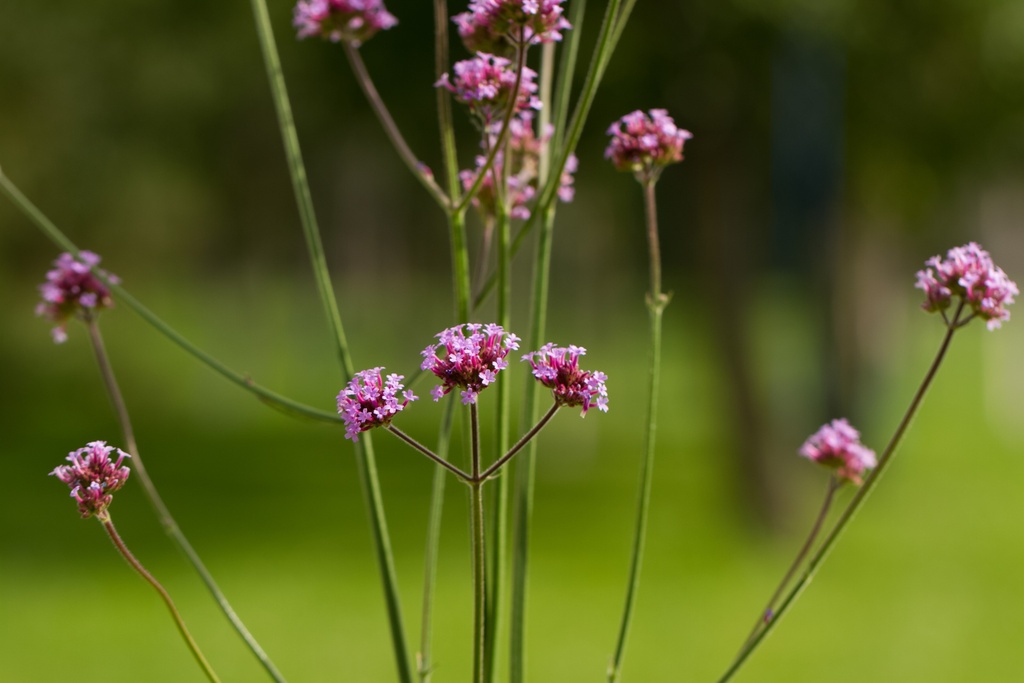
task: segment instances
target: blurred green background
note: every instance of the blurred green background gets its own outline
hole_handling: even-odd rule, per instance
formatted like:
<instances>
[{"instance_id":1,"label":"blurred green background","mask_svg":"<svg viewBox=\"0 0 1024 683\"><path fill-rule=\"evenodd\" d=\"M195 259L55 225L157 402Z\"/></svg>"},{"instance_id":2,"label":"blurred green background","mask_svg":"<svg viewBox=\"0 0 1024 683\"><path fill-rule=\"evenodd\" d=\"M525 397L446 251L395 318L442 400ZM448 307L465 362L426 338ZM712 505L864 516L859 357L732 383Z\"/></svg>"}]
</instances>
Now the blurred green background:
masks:
<instances>
[{"instance_id":1,"label":"blurred green background","mask_svg":"<svg viewBox=\"0 0 1024 683\"><path fill-rule=\"evenodd\" d=\"M667 313L659 445L647 561L624 678L630 681L712 681L724 669L807 530L826 477L794 455L800 443L825 420L846 414L881 451L941 340L942 323L919 312L913 276L926 257L976 239L1013 278L1024 275L1024 4L1010 0L906 2L702 1L683 3L639 2L580 144L577 200L560 211L550 340L587 346L591 365L610 374L611 411L582 420L563 413L542 435L530 604L529 673L534 681L601 681L612 648L627 570L644 396L644 259L638 186L601 160L607 124L632 109L665 106L695 137L658 186L667 286L676 295ZM0 2L0 167L79 245L99 252L135 295L197 344L268 387L328 410L342 384L315 296L247 2ZM976 324L961 332L893 467L800 602L736 681L1015 681L1024 667L1023 421L1024 335L1016 319L992 335ZM262 405L197 364L122 306L101 319L147 463L171 508L242 617L291 681L394 681L385 616L351 448L338 429L294 420ZM6 682L50 682L88 673L109 682L201 680L163 607L45 473L87 440L121 440L80 325L59 348L33 313L38 286L57 250L6 201L0 201L0 376L8 511L0 523L0 655ZM269 3L355 363L411 374L432 334L452 323L444 220L390 151L335 45L292 40L289 3ZM159 528L138 488L128 485L111 510L127 543L170 591L224 681L261 681L261 673ZM433 110L430 2L390 1L401 25L365 45L363 56L412 147L432 168L440 169ZM386 435L378 436L379 463L410 639L416 641L430 465ZM451 484L446 507L436 635L436 682L468 679L471 600L465 493ZM427 400L401 416L405 430L429 442L440 412ZM594 7L583 26L588 50L599 18ZM470 130L462 121L463 161L472 154Z\"/></svg>"}]
</instances>

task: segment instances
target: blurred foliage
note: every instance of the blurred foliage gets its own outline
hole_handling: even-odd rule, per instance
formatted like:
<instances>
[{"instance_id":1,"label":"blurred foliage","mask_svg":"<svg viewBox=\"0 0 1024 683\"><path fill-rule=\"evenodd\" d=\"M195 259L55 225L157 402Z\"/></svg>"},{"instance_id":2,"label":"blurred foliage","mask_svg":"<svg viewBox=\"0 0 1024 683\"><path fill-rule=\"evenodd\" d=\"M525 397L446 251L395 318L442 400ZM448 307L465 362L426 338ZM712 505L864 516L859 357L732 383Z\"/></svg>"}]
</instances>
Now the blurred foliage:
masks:
<instances>
[{"instance_id":1,"label":"blurred foliage","mask_svg":"<svg viewBox=\"0 0 1024 683\"><path fill-rule=\"evenodd\" d=\"M1016 1L747 0L659 3L640 1L581 141L577 200L560 211L551 339L587 345L594 365L610 373L613 411L581 421L564 416L543 435L530 661L536 680L592 680L603 673L623 586L636 468L632 434L640 416L643 261L638 188L602 160L606 124L634 108L666 107L693 134L685 163L666 172L658 189L668 286L677 293L669 312L661 433L648 568L625 675L635 681L707 680L720 671L802 535L821 482L792 452L829 413L820 355L849 357L840 405L880 449L939 340L939 323L917 314L911 274L931 254L976 238L1018 282L1024 271L1024 12ZM0 5L0 166L77 244L98 251L135 294L198 344L276 390L328 409L340 385L314 296L248 3L4 0ZM1021 505L1013 487L1020 478L1021 337L1015 320L996 336L973 328L963 332L896 465L804 599L739 681L1010 680L1020 671ZM391 680L386 631L350 449L331 428L296 422L269 410L195 364L123 309L102 320L152 473L242 615L292 680ZM45 322L30 319L37 286L56 251L9 203L0 200L0 415L7 445L8 514L0 524L0 652L9 681L46 683L102 664L108 681L190 681L197 673L157 603L44 473L88 439L119 440L81 328L65 347L51 347ZM292 40L289 3L270 3L316 203L357 364L412 372L430 336L450 322L447 237L442 217L392 154L335 45ZM362 54L412 148L438 170L429 2L390 1L402 24L367 43ZM127 489L112 511L133 548L170 587L225 680L256 680L259 675L156 526L139 491ZM781 534L770 543L746 526L732 483L739 465L726 455L749 427L731 418L722 339L732 334L751 364L748 388L760 408L772 477L785 482ZM415 626L429 466L381 435L381 463L410 629ZM463 492L452 485L445 529L437 679L463 679L469 625ZM437 411L409 412L409 432L430 435ZM462 160L473 154L471 127L460 121ZM599 19L593 2L583 30L592 37Z\"/></svg>"}]
</instances>

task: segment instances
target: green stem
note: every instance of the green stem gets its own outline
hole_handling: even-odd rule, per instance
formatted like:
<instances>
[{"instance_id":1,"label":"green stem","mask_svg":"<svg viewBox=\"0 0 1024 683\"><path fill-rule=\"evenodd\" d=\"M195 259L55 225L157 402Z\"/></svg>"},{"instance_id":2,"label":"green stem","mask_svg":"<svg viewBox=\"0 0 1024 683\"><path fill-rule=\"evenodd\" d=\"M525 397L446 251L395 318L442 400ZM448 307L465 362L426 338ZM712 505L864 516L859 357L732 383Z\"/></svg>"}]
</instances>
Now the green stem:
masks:
<instances>
[{"instance_id":1,"label":"green stem","mask_svg":"<svg viewBox=\"0 0 1024 683\"><path fill-rule=\"evenodd\" d=\"M777 612L749 642L718 681L722 683L729 681L763 640L772 630L813 577L817 569L871 492L885 470L933 380L946 354L953 335L960 325L965 303L961 301L952 321L947 321L947 330L937 353L923 380L881 456L877 465L854 496L808 563L802 575L780 605Z\"/></svg>"},{"instance_id":2,"label":"green stem","mask_svg":"<svg viewBox=\"0 0 1024 683\"><path fill-rule=\"evenodd\" d=\"M128 410L107 353L98 324L91 316L86 322L102 377L122 430L128 451L132 456L133 469L138 476L148 499L165 531L181 549L234 629L244 641L270 676L279 683L285 683L284 678L238 616L164 503L142 460L135 437Z\"/></svg>"},{"instance_id":3,"label":"green stem","mask_svg":"<svg viewBox=\"0 0 1024 683\"><path fill-rule=\"evenodd\" d=\"M346 376L351 377L355 373L326 262L284 79L265 0L251 0L259 39L288 162L289 170L313 271L325 316L329 323L339 362ZM405 636L389 534L384 512L371 437L366 432L355 449L384 590L395 658L400 680L404 683L412 683L413 677Z\"/></svg>"},{"instance_id":4,"label":"green stem","mask_svg":"<svg viewBox=\"0 0 1024 683\"><path fill-rule=\"evenodd\" d=\"M450 93L445 88L435 88L438 113L438 121L450 201L449 209L459 197L460 189L458 161L453 122ZM435 48L435 81L439 80L448 70L449 18L446 0L434 0Z\"/></svg>"},{"instance_id":5,"label":"green stem","mask_svg":"<svg viewBox=\"0 0 1024 683\"><path fill-rule=\"evenodd\" d=\"M371 105L390 141L409 170L432 196L441 208L447 211L450 205L448 198L437 184L427 166L419 161L406 142L375 86L363 61L359 49L347 41L343 41L343 47L352 69L360 86Z\"/></svg>"},{"instance_id":6,"label":"green stem","mask_svg":"<svg viewBox=\"0 0 1024 683\"><path fill-rule=\"evenodd\" d=\"M470 481L473 477L429 449L393 425L388 425L387 430L415 449L429 458L437 464L448 470L460 478L466 481Z\"/></svg>"},{"instance_id":7,"label":"green stem","mask_svg":"<svg viewBox=\"0 0 1024 683\"><path fill-rule=\"evenodd\" d=\"M561 406L556 402L551 407L525 435L500 458L480 474L479 479L484 481L491 477L496 473L508 462L544 428Z\"/></svg>"},{"instance_id":8,"label":"green stem","mask_svg":"<svg viewBox=\"0 0 1024 683\"><path fill-rule=\"evenodd\" d=\"M170 596L164 588L141 564L128 549L118 534L108 513L105 512L98 518L117 549L133 569L157 591L169 610L181 635L198 663L211 683L220 683L219 679L188 630L180 614Z\"/></svg>"},{"instance_id":9,"label":"green stem","mask_svg":"<svg viewBox=\"0 0 1024 683\"><path fill-rule=\"evenodd\" d=\"M662 316L669 297L661 292L661 270L656 208L654 193L655 181L650 180L643 183L651 276L647 302L650 326L650 362L648 378L649 389L647 408L647 422L644 438L644 449L641 462L639 492L628 586L623 613L613 657L608 670L608 683L615 683L619 678L638 588L644 552L652 483L661 357Z\"/></svg>"},{"instance_id":10,"label":"green stem","mask_svg":"<svg viewBox=\"0 0 1024 683\"><path fill-rule=\"evenodd\" d=\"M249 378L232 370L190 342L132 296L121 286L114 283L97 268L91 271L104 282L114 294L116 299L126 305L135 313L175 344L236 385L254 394L266 404L291 414L328 422L342 422L341 417L297 402L258 385ZM41 212L7 177L0 173L0 189L30 221L56 245L78 258L81 250Z\"/></svg>"},{"instance_id":11,"label":"green stem","mask_svg":"<svg viewBox=\"0 0 1024 683\"><path fill-rule=\"evenodd\" d=\"M480 458L478 410L475 403L470 405L471 411L471 457L472 461L471 500L471 535L472 573L474 589L473 667L473 683L484 683L486 672L487 595L484 508L482 490L484 481L480 479Z\"/></svg>"}]
</instances>

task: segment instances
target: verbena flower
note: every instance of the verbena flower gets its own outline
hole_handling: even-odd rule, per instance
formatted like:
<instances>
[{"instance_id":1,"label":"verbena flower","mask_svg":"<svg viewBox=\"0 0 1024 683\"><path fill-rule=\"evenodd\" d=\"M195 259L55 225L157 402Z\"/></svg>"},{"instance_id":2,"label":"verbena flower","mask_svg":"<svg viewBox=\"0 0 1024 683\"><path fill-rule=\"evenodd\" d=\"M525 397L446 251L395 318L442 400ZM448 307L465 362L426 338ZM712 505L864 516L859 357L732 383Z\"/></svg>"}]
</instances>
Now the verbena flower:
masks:
<instances>
[{"instance_id":1,"label":"verbena flower","mask_svg":"<svg viewBox=\"0 0 1024 683\"><path fill-rule=\"evenodd\" d=\"M67 322L76 316L88 316L99 310L112 307L113 303L108 287L89 270L100 262L100 257L91 251L80 251L78 260L69 253L63 253L54 262L55 268L46 274L47 281L39 287L43 301L36 306L36 314L59 324L51 331L55 343L61 343L67 340ZM116 276L100 271L113 283L120 282Z\"/></svg>"},{"instance_id":2,"label":"verbena flower","mask_svg":"<svg viewBox=\"0 0 1024 683\"><path fill-rule=\"evenodd\" d=\"M351 381L337 396L337 408L344 420L346 427L346 437L356 442L360 433L375 427L389 424L395 415L417 398L412 391L404 390L402 375L390 374L383 380L381 374L382 366L355 373ZM399 393L403 399L399 402Z\"/></svg>"},{"instance_id":3,"label":"verbena flower","mask_svg":"<svg viewBox=\"0 0 1024 683\"><path fill-rule=\"evenodd\" d=\"M468 323L447 329L438 334L439 343L428 346L422 353L424 360L421 365L421 369L433 372L443 383L430 391L433 399L437 401L456 387L461 389L462 404L475 404L478 393L494 382L498 372L509 366L506 357L510 351L518 349L519 338L514 333L507 333L500 325Z\"/></svg>"},{"instance_id":4,"label":"verbena flower","mask_svg":"<svg viewBox=\"0 0 1024 683\"><path fill-rule=\"evenodd\" d=\"M554 128L549 124L542 137L536 138L532 117L528 112L516 117L510 122L507 153L511 161L508 177L508 185L504 200L508 205L511 218L525 220L532 214L528 205L536 195L539 173L540 155L542 147L551 137ZM488 172L473 199L473 204L483 215L496 215L496 206L493 183L494 172ZM571 154L561 175L558 196L563 202L571 202L574 196L574 176L578 163L576 156ZM475 168L461 171L459 175L464 191L468 191L475 181L480 169L486 162L486 155L477 155ZM498 153L492 166L499 177L504 177L504 162L506 153Z\"/></svg>"},{"instance_id":5,"label":"verbena flower","mask_svg":"<svg viewBox=\"0 0 1024 683\"><path fill-rule=\"evenodd\" d=\"M457 62L453 65L454 80L446 73L435 83L435 87L443 87L451 92L457 101L466 105L472 115L476 117L484 130L502 120L513 96L516 79L516 69L508 59L485 53L479 53L471 59ZM518 92L514 97L513 115L532 109L538 111L541 107L541 101L533 94L537 91L536 72L524 66Z\"/></svg>"},{"instance_id":6,"label":"verbena flower","mask_svg":"<svg viewBox=\"0 0 1024 683\"><path fill-rule=\"evenodd\" d=\"M651 109L648 114L638 110L624 116L610 127L607 132L612 138L605 152L605 158L610 159L619 171L632 171L640 180L654 178L667 165L682 161L684 143L693 136L689 131L678 128L665 109Z\"/></svg>"},{"instance_id":7,"label":"verbena flower","mask_svg":"<svg viewBox=\"0 0 1024 683\"><path fill-rule=\"evenodd\" d=\"M966 245L950 249L945 260L936 255L925 262L928 268L918 271L916 287L925 291L926 300L921 306L928 312L943 311L950 307L954 295L964 301L977 316L987 321L988 330L993 330L1001 326L1002 322L1009 319L1010 315L1006 308L1019 293L1018 287L999 267L994 265L988 252L972 241Z\"/></svg>"},{"instance_id":8,"label":"verbena flower","mask_svg":"<svg viewBox=\"0 0 1024 683\"><path fill-rule=\"evenodd\" d=\"M71 464L58 466L50 473L71 488L71 497L77 501L79 511L84 519L94 515L105 519L107 507L112 503L112 494L121 488L127 480L130 473L128 466L122 466L122 460L130 456L119 449L108 446L103 440L89 443L84 447L70 453L66 458ZM117 454L117 461L111 461L111 454Z\"/></svg>"},{"instance_id":9,"label":"verbena flower","mask_svg":"<svg viewBox=\"0 0 1024 683\"><path fill-rule=\"evenodd\" d=\"M799 451L800 455L835 470L838 477L859 486L862 482L861 475L867 470L875 467L877 463L875 453L861 444L859 432L844 418L835 420L823 426L803 444Z\"/></svg>"},{"instance_id":10,"label":"verbena flower","mask_svg":"<svg viewBox=\"0 0 1024 683\"><path fill-rule=\"evenodd\" d=\"M570 29L571 25L563 16L562 0L471 0L468 11L452 17L463 43L471 52L496 50L503 38L512 44L525 45L560 41L563 37L561 31Z\"/></svg>"},{"instance_id":11,"label":"verbena flower","mask_svg":"<svg viewBox=\"0 0 1024 683\"><path fill-rule=\"evenodd\" d=\"M381 30L389 29L398 23L397 19L386 10L381 0L299 0L295 7L293 24L297 29L297 35L299 39L315 36L320 36L333 42L346 41L357 47Z\"/></svg>"},{"instance_id":12,"label":"verbena flower","mask_svg":"<svg viewBox=\"0 0 1024 683\"><path fill-rule=\"evenodd\" d=\"M582 416L593 406L604 412L608 411L608 397L605 383L608 377L601 371L586 371L579 368L577 359L587 353L585 348L570 345L568 348L558 347L549 342L536 352L526 354L521 358L531 364L533 376L545 386L552 389L555 401L563 406L582 406Z\"/></svg>"}]
</instances>

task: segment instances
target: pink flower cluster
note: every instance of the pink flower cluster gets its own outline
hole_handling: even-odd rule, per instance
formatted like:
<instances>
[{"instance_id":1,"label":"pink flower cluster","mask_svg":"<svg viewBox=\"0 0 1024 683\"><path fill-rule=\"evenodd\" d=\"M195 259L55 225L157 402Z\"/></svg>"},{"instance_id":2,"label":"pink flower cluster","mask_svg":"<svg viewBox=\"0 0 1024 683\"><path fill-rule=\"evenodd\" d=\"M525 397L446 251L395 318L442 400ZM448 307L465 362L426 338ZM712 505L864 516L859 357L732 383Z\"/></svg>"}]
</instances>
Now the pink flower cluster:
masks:
<instances>
[{"instance_id":1,"label":"pink flower cluster","mask_svg":"<svg viewBox=\"0 0 1024 683\"><path fill-rule=\"evenodd\" d=\"M382 366L355 373L346 388L337 395L337 410L342 416L346 426L346 438L357 441L360 433L375 427L389 424L395 415L417 398L411 391L403 391L403 375L393 374L387 375L386 380L381 377ZM400 392L403 399L400 403L398 397Z\"/></svg>"},{"instance_id":2,"label":"pink flower cluster","mask_svg":"<svg viewBox=\"0 0 1024 683\"><path fill-rule=\"evenodd\" d=\"M862 482L861 475L868 469L874 468L877 463L875 453L861 444L859 432L850 425L846 419L837 419L823 426L802 445L799 454L813 461L834 469L838 477L859 486Z\"/></svg>"},{"instance_id":3,"label":"pink flower cluster","mask_svg":"<svg viewBox=\"0 0 1024 683\"><path fill-rule=\"evenodd\" d=\"M438 334L439 343L428 346L421 354L424 358L421 369L433 372L443 383L430 391L435 402L457 387L462 389L461 395L463 404L475 404L478 393L494 382L498 372L508 367L507 354L518 347L519 338L515 334L506 333L500 325L468 323L447 329Z\"/></svg>"},{"instance_id":4,"label":"pink flower cluster","mask_svg":"<svg viewBox=\"0 0 1024 683\"><path fill-rule=\"evenodd\" d=\"M468 106L470 113L476 116L485 130L503 119L512 99L516 81L516 70L508 59L485 53L478 53L475 57L454 63L454 82L446 72L435 84L436 87L443 87L451 92L456 100ZM538 111L541 107L541 102L536 96L537 86L535 82L536 72L524 66L513 110L513 115L532 109Z\"/></svg>"},{"instance_id":5,"label":"pink flower cluster","mask_svg":"<svg viewBox=\"0 0 1024 683\"><path fill-rule=\"evenodd\" d=\"M972 241L966 245L950 249L945 260L936 255L926 261L927 268L918 272L916 286L925 292L926 300L921 306L928 312L944 311L950 307L953 296L957 297L973 310L973 314L987 321L988 330L994 330L1011 317L1005 307L1014 302L1014 296L1019 294L1018 287L992 260L988 252Z\"/></svg>"},{"instance_id":6,"label":"pink flower cluster","mask_svg":"<svg viewBox=\"0 0 1024 683\"><path fill-rule=\"evenodd\" d=\"M397 19L386 10L381 0L299 0L295 7L293 24L297 29L297 36L301 39L314 36L320 36L333 42L346 41L357 47L381 30L389 29L398 23Z\"/></svg>"},{"instance_id":7,"label":"pink flower cluster","mask_svg":"<svg viewBox=\"0 0 1024 683\"><path fill-rule=\"evenodd\" d=\"M567 348L558 347L550 343L545 345L538 351L524 355L523 359L532 365L532 374L545 386L553 390L555 401L562 406L581 406L583 416L592 405L605 413L608 409L608 398L605 383L608 377L602 372L581 370L578 365L578 358L586 354L586 349L571 345Z\"/></svg>"},{"instance_id":8,"label":"pink flower cluster","mask_svg":"<svg viewBox=\"0 0 1024 683\"><path fill-rule=\"evenodd\" d=\"M551 125L538 140L534 131L532 116L525 113L512 119L509 126L508 152L511 162L508 177L508 187L503 200L508 204L511 218L525 220L532 215L527 205L535 198L538 179L541 147L551 136ZM493 184L494 173L488 172L473 199L473 205L485 215L492 216L497 212ZM571 154L561 175L558 196L564 202L571 202L574 196L574 174L578 165L577 157ZM486 155L478 155L475 160L476 168L461 171L459 175L464 191L468 191L475 181L480 168L486 163ZM503 178L504 154L500 153L496 156L493 166L498 176Z\"/></svg>"},{"instance_id":9,"label":"pink flower cluster","mask_svg":"<svg viewBox=\"0 0 1024 683\"><path fill-rule=\"evenodd\" d=\"M531 44L556 42L562 39L561 31L570 29L571 25L563 16L562 0L471 0L468 11L452 17L463 43L472 52L498 50L503 39L512 44L524 47Z\"/></svg>"},{"instance_id":10,"label":"pink flower cluster","mask_svg":"<svg viewBox=\"0 0 1024 683\"><path fill-rule=\"evenodd\" d=\"M122 466L122 460L130 456L119 449L107 446L103 440L89 443L84 447L70 453L66 459L72 464L58 466L50 473L71 488L71 497L77 501L79 511L84 519L94 515L102 520L107 517L106 511L112 500L112 494L121 488L127 480L130 473L128 466ZM112 452L118 455L116 462L111 460Z\"/></svg>"},{"instance_id":11,"label":"pink flower cluster","mask_svg":"<svg viewBox=\"0 0 1024 683\"><path fill-rule=\"evenodd\" d=\"M610 159L619 171L632 171L641 180L654 178L664 166L682 161L684 143L693 137L689 131L678 128L665 109L651 109L648 114L638 110L624 116L610 127L607 132L612 138L605 152L605 158Z\"/></svg>"},{"instance_id":12,"label":"pink flower cluster","mask_svg":"<svg viewBox=\"0 0 1024 683\"><path fill-rule=\"evenodd\" d=\"M101 260L99 256L89 251L80 251L78 260L69 253L63 253L54 262L55 268L47 273L45 282L39 287L43 301L36 306L36 314L59 324L51 331L55 343L63 343L67 338L67 322L77 314L90 315L95 311L114 306L109 289L90 269L96 266ZM113 283L119 282L117 277L100 271Z\"/></svg>"}]
</instances>

